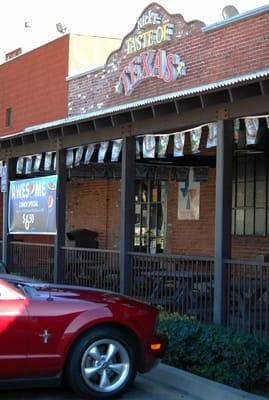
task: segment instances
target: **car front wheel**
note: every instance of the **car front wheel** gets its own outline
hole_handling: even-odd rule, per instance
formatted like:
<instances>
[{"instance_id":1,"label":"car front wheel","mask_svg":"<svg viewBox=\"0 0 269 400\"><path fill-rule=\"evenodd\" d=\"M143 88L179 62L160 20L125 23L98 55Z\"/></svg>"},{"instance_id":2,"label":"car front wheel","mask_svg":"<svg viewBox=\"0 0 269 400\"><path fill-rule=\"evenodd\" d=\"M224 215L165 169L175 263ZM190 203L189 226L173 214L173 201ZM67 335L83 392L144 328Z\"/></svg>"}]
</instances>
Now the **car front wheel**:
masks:
<instances>
[{"instance_id":1,"label":"car front wheel","mask_svg":"<svg viewBox=\"0 0 269 400\"><path fill-rule=\"evenodd\" d=\"M105 327L92 330L83 335L75 344L70 355L67 366L67 374L68 382L72 390L81 396L89 397L97 399L108 399L117 396L121 393L128 387L135 377L137 369L136 367L135 352L134 346L129 338L118 329Z\"/></svg>"}]
</instances>

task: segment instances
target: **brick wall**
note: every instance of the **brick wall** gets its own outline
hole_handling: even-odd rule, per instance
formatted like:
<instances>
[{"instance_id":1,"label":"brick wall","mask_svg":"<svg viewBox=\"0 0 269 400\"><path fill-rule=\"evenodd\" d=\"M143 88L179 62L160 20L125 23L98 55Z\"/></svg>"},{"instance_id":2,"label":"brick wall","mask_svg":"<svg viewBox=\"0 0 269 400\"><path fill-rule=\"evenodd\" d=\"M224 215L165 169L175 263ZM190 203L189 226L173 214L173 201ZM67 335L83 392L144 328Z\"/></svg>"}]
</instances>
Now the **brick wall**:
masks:
<instances>
[{"instance_id":1,"label":"brick wall","mask_svg":"<svg viewBox=\"0 0 269 400\"><path fill-rule=\"evenodd\" d=\"M83 180L76 182L68 183L67 202L67 231L78 228L86 228L98 232L99 248L118 249L119 245L120 203L120 182L112 180L100 180L90 181ZM167 207L167 229L166 252L174 254L194 255L201 256L214 256L214 236L215 196L215 169L211 168L209 171L209 179L200 185L200 221L185 221L177 220L177 204L178 182L169 182L168 188ZM260 253L269 257L269 239L262 237L233 237L232 244L232 257L239 259L251 259Z\"/></svg>"},{"instance_id":2,"label":"brick wall","mask_svg":"<svg viewBox=\"0 0 269 400\"><path fill-rule=\"evenodd\" d=\"M113 180L97 180L91 181L81 180L67 184L67 206L66 231L80 228L84 228L98 232L98 240L100 248L105 248L114 249L119 247L119 226L120 202L119 181Z\"/></svg>"},{"instance_id":3,"label":"brick wall","mask_svg":"<svg viewBox=\"0 0 269 400\"><path fill-rule=\"evenodd\" d=\"M67 83L65 79L68 74L68 56L69 34L48 44L23 55L0 66L0 135L12 134L21 130L25 127L64 117L67 115ZM12 107L12 127L6 127L6 110Z\"/></svg>"},{"instance_id":4,"label":"brick wall","mask_svg":"<svg viewBox=\"0 0 269 400\"><path fill-rule=\"evenodd\" d=\"M151 48L160 48L170 52L179 54L187 66L187 75L169 83L156 78L146 79L137 86L130 97L115 93L115 87L124 68L139 52L127 56L125 41L121 46L120 50L111 54L107 61L107 67L97 72L90 73L79 78L74 79L69 82L69 115L80 114L118 104L122 104L171 92L198 86L244 74L252 73L256 71L269 68L269 34L269 11L227 25L216 30L206 32L202 31L203 23L196 21L187 24L180 15L170 17L161 7L157 11L175 25L173 40ZM134 31L125 38L135 36L137 32ZM156 11L156 4L149 7Z\"/></svg>"}]
</instances>

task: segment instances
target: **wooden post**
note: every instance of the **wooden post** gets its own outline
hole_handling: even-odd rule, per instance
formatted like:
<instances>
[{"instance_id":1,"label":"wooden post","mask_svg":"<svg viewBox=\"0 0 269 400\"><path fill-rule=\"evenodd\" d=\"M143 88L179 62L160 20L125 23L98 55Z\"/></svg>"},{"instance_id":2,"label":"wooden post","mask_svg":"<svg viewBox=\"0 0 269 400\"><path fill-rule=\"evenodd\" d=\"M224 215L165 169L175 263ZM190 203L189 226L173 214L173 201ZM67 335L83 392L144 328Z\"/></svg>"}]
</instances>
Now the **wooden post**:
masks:
<instances>
[{"instance_id":1,"label":"wooden post","mask_svg":"<svg viewBox=\"0 0 269 400\"><path fill-rule=\"evenodd\" d=\"M135 208L135 137L128 137L123 139L122 154L122 165L121 188L121 202L120 225L120 292L124 294L130 294L131 284L131 273L132 275L130 259L128 255L129 251L133 250L134 236Z\"/></svg>"},{"instance_id":2,"label":"wooden post","mask_svg":"<svg viewBox=\"0 0 269 400\"><path fill-rule=\"evenodd\" d=\"M218 121L218 138L216 164L216 194L215 217L215 260L214 283L214 323L219 324L226 324L227 316L227 271L225 267L224 260L231 257L231 237L232 201L232 177L233 169L232 165L233 157L233 120Z\"/></svg>"},{"instance_id":3,"label":"wooden post","mask_svg":"<svg viewBox=\"0 0 269 400\"><path fill-rule=\"evenodd\" d=\"M54 283L63 283L64 261L64 255L61 247L65 245L65 221L66 199L66 149L61 149L56 151L56 174L58 175L58 179L56 199L56 222L57 232L55 237L54 256Z\"/></svg>"}]
</instances>

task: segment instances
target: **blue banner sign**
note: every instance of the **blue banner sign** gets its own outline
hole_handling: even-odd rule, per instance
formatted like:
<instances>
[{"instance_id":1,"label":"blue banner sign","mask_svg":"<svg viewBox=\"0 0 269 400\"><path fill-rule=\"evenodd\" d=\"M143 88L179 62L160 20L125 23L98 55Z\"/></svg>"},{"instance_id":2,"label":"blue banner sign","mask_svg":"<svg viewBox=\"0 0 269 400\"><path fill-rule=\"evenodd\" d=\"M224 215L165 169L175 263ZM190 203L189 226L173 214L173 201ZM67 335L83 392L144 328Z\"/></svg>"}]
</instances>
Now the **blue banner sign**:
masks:
<instances>
[{"instance_id":1,"label":"blue banner sign","mask_svg":"<svg viewBox=\"0 0 269 400\"><path fill-rule=\"evenodd\" d=\"M10 181L9 200L9 233L14 234L56 234L56 201L57 175L44 177L14 181Z\"/></svg>"}]
</instances>

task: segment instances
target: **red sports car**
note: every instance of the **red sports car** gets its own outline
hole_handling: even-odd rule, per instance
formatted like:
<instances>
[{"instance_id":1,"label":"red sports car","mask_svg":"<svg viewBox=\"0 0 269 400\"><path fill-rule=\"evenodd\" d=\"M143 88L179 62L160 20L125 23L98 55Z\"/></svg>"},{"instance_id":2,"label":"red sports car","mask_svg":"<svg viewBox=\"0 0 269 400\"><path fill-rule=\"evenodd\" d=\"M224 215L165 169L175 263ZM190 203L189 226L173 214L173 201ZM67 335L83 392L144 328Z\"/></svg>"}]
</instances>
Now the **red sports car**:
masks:
<instances>
[{"instance_id":1,"label":"red sports car","mask_svg":"<svg viewBox=\"0 0 269 400\"><path fill-rule=\"evenodd\" d=\"M137 371L145 372L151 369L162 356L166 345L166 336L156 334L158 311L152 307L115 293L93 290L70 286L52 285L8 275L0 275L0 388L48 386L58 386L65 380L79 396L100 399L108 399L124 391L136 376Z\"/></svg>"}]
</instances>

